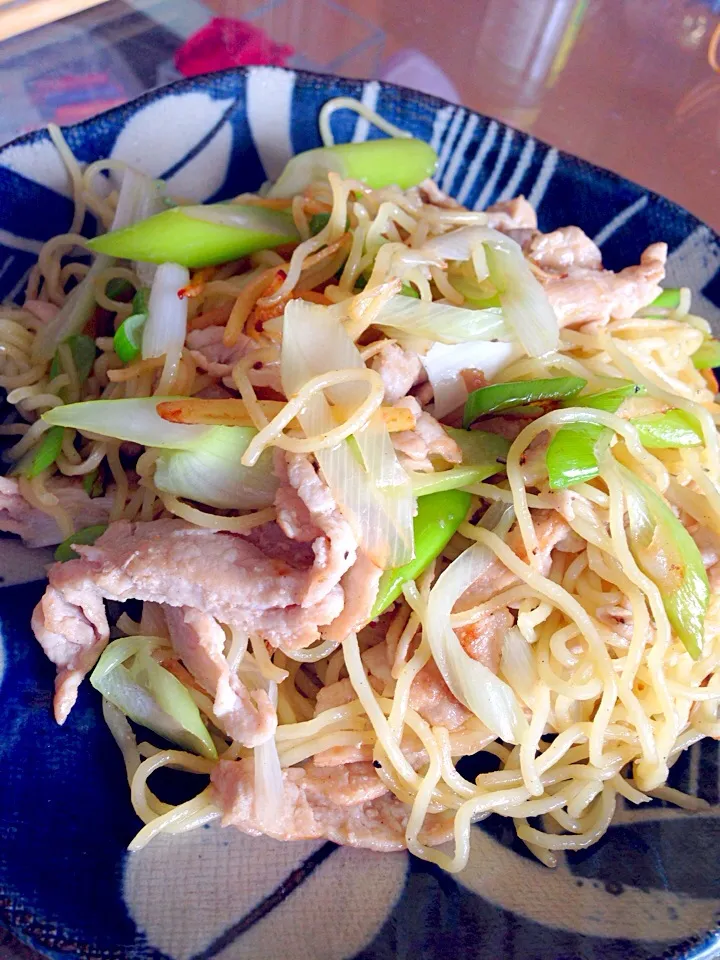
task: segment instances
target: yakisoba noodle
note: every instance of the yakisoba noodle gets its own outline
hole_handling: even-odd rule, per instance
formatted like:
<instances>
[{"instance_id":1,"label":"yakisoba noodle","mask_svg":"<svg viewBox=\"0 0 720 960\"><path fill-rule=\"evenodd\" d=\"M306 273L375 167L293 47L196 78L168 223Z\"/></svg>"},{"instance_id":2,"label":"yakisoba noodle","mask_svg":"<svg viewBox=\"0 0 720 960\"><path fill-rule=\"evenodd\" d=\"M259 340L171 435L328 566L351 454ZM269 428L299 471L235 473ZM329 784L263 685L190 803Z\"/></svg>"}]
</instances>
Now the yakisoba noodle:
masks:
<instances>
[{"instance_id":1,"label":"yakisoba noodle","mask_svg":"<svg viewBox=\"0 0 720 960\"><path fill-rule=\"evenodd\" d=\"M252 692L278 693L273 744L279 770L330 769L341 758L371 767L388 794L404 804L400 844L453 872L469 860L472 823L493 812L513 819L517 834L543 863L553 867L560 853L587 848L606 832L619 800L636 804L656 797L697 810L703 803L664 784L680 753L707 736L720 736L720 599L711 593L700 654L691 660L670 617L656 573L639 559L629 514L632 496L622 471L628 469L661 496L693 533L720 537L720 451L715 383L691 361L710 335L706 321L692 315L689 291L681 290L673 306L650 305L565 326L556 349L511 360L487 378L495 384L578 376L590 395L627 381L645 389L619 410L589 408L576 399L557 404L484 419L477 426L509 433L511 444L497 471L467 485L470 507L446 545L403 589L381 621L297 648L281 642L269 650L263 638L224 624L227 669ZM88 210L108 229L114 221L125 165L113 159L81 168L56 127L50 132L70 175L76 211L68 233L47 241L29 278L25 304L0 309L0 381L15 412L0 429L9 441L3 457L12 464L33 454L50 427L40 415L77 401L139 399L161 394L239 399L256 431L237 467L252 467L267 448L313 456L359 435L387 402L383 365L397 351L429 350L403 331L391 331L382 320L401 290L423 304L436 301L463 308L469 278L487 298L493 263L481 244L458 266L424 250L434 237L488 223L487 214L460 209L430 185L405 191L391 185L375 189L335 172L320 176L293 198L240 195L238 203L291 215L298 241L193 272L187 291L187 341L170 370L164 357L121 359L112 334L136 309L126 291L139 291L148 265L113 261L94 276L95 306L114 318L111 329L90 330L97 356L84 382L69 340L58 344L53 367L32 357L35 339L89 268L71 257L86 244L78 232ZM66 427L56 459L34 475L17 478L18 495L33 509L53 518L63 539L75 532L75 519L59 484L102 481L110 522L178 517L195 528L252 537L280 517L276 505L244 510L213 507L156 487L157 449L128 450L118 439ZM252 761L255 751L226 733L211 692L193 679L165 636L153 636L158 614L146 604L140 624L123 614L116 626L155 660L171 667L201 715L218 760L144 742L117 707L104 698L103 715L123 755L135 812L145 824L130 847L137 850L160 832L182 833L226 814L212 785L184 804L169 806L153 794L147 780L161 766L212 776L219 763ZM442 573L469 553L499 580L497 588L451 605L446 628L454 637L470 636L495 616L511 616L493 670L512 691L520 708L515 742L501 742L442 679L442 695L465 719L456 727L435 721L416 698L418 686L434 665L432 616ZM296 298L326 306L356 344L365 365L310 376L292 397L281 394L282 312ZM594 429L606 439L597 446L597 475L561 489L552 489L544 456L548 439L564 429ZM669 409L688 414L700 433L696 445L648 447L633 419ZM354 385L355 406L336 410L337 424L323 434L304 435L297 422L313 398L338 385ZM320 116L322 139L331 146L331 115L347 107L393 136L405 134L353 100L342 98L325 105ZM455 768L458 757L482 753L498 767L469 780ZM545 548L547 514L564 525L561 540ZM424 378L418 375L411 401L427 409ZM527 262L541 280L556 277L550 267L530 257ZM345 685L345 701L321 707L334 685ZM385 645L385 667L373 673L371 652ZM281 408L270 417L262 400L267 389ZM419 436L407 430L394 438L397 446ZM454 847L439 850L434 844L450 837ZM421 468L438 473L437 457ZM265 833L274 825L258 810ZM522 222L512 227L542 237ZM513 216L504 206L496 223ZM457 411L444 424L457 427Z\"/></svg>"}]
</instances>

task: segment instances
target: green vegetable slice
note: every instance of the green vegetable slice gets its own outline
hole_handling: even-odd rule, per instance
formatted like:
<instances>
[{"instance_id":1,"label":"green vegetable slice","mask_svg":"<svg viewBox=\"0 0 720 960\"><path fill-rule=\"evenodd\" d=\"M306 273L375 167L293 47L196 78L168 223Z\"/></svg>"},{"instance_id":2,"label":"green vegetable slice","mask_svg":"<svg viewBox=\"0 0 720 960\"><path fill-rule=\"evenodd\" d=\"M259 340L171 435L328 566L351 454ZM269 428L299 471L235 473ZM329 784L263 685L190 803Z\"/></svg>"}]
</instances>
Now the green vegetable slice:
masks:
<instances>
[{"instance_id":1,"label":"green vegetable slice","mask_svg":"<svg viewBox=\"0 0 720 960\"><path fill-rule=\"evenodd\" d=\"M481 416L492 413L497 413L520 406L541 402L564 400L577 394L586 386L587 381L580 377L568 376L563 377L521 381L504 382L482 387L470 393L465 405L463 420L463 425L466 429Z\"/></svg>"},{"instance_id":2,"label":"green vegetable slice","mask_svg":"<svg viewBox=\"0 0 720 960\"><path fill-rule=\"evenodd\" d=\"M79 530L74 533L58 545L54 553L54 559L59 562L65 562L69 560L78 558L79 556L73 548L74 545L92 545L104 533L107 528L107 524L100 524L86 527Z\"/></svg>"},{"instance_id":3,"label":"green vegetable slice","mask_svg":"<svg viewBox=\"0 0 720 960\"><path fill-rule=\"evenodd\" d=\"M437 155L429 144L413 138L382 138L358 143L338 144L306 151L291 158L277 181L268 192L270 197L292 197L301 192L312 182L326 178L329 172L335 172L344 178L361 180L372 189L378 189L395 184L402 189L409 189L432 175L437 162Z\"/></svg>"},{"instance_id":4,"label":"green vegetable slice","mask_svg":"<svg viewBox=\"0 0 720 960\"><path fill-rule=\"evenodd\" d=\"M413 522L415 550L415 557L403 566L385 571L380 580L377 596L371 614L371 619L378 617L400 594L405 583L418 577L431 561L437 557L452 537L466 516L471 504L471 495L463 491L454 489L422 496L418 501L418 510Z\"/></svg>"},{"instance_id":5,"label":"green vegetable slice","mask_svg":"<svg viewBox=\"0 0 720 960\"><path fill-rule=\"evenodd\" d=\"M710 595L709 582L701 554L695 542L660 494L625 468L619 465L626 497L629 522L629 545L639 567L659 588L666 613L674 631L692 657L698 660L704 644L704 626Z\"/></svg>"},{"instance_id":6,"label":"green vegetable slice","mask_svg":"<svg viewBox=\"0 0 720 960\"><path fill-rule=\"evenodd\" d=\"M70 347L73 360L80 383L84 383L90 375L97 353L97 349L94 339L84 334L76 334L69 337L63 342ZM58 353L56 352L52 361L49 372L49 378L52 380L62 372L62 367Z\"/></svg>"},{"instance_id":7,"label":"green vegetable slice","mask_svg":"<svg viewBox=\"0 0 720 960\"><path fill-rule=\"evenodd\" d=\"M700 370L720 367L720 341L713 338L708 338L704 342L692 356L693 364L695 368Z\"/></svg>"},{"instance_id":8,"label":"green vegetable slice","mask_svg":"<svg viewBox=\"0 0 720 960\"><path fill-rule=\"evenodd\" d=\"M149 306L149 301L150 291L149 287L144 286L137 289L132 300L132 310L133 314L143 314L147 315Z\"/></svg>"},{"instance_id":9,"label":"green vegetable slice","mask_svg":"<svg viewBox=\"0 0 720 960\"><path fill-rule=\"evenodd\" d=\"M173 262L188 267L201 267L228 261L262 249L271 248L298 238L292 217L284 212L233 204L220 205L206 207L177 207L162 212L131 226L99 236L87 242L91 249L111 256L157 263ZM226 218L224 222L214 219L220 206L219 217ZM204 209L209 211L207 220L202 219Z\"/></svg>"},{"instance_id":10,"label":"green vegetable slice","mask_svg":"<svg viewBox=\"0 0 720 960\"><path fill-rule=\"evenodd\" d=\"M587 481L598 475L599 471L595 449L600 438L607 432L605 427L585 422L562 427L558 429L551 440L546 453L546 463L550 489L564 489L578 483ZM562 406L586 407L612 413L616 413L626 398L644 393L644 388L627 381L620 386L590 394L577 396L572 401L568 401Z\"/></svg>"},{"instance_id":11,"label":"green vegetable slice","mask_svg":"<svg viewBox=\"0 0 720 960\"><path fill-rule=\"evenodd\" d=\"M91 684L131 720L186 749L211 759L217 758L217 751L195 703L184 685L172 674L151 658L150 654L162 641L146 637L125 637L110 643L104 651L90 677ZM131 659L130 667L123 665Z\"/></svg>"},{"instance_id":12,"label":"green vegetable slice","mask_svg":"<svg viewBox=\"0 0 720 960\"><path fill-rule=\"evenodd\" d=\"M671 448L697 446L703 444L703 435L701 426L698 420L693 416L680 409L671 409L664 413L659 413L633 418L629 421L637 428L640 439L644 446L651 448Z\"/></svg>"},{"instance_id":13,"label":"green vegetable slice","mask_svg":"<svg viewBox=\"0 0 720 960\"><path fill-rule=\"evenodd\" d=\"M680 288L665 288L662 292L649 306L670 309L675 309L679 306L680 300Z\"/></svg>"},{"instance_id":14,"label":"green vegetable slice","mask_svg":"<svg viewBox=\"0 0 720 960\"><path fill-rule=\"evenodd\" d=\"M147 313L136 313L125 319L118 328L113 339L114 350L123 363L130 363L140 355L142 346L142 332L147 319Z\"/></svg>"},{"instance_id":15,"label":"green vegetable slice","mask_svg":"<svg viewBox=\"0 0 720 960\"><path fill-rule=\"evenodd\" d=\"M37 446L26 454L18 463L13 471L30 479L34 478L54 464L61 450L64 433L64 428L60 426L53 426L44 433Z\"/></svg>"}]
</instances>

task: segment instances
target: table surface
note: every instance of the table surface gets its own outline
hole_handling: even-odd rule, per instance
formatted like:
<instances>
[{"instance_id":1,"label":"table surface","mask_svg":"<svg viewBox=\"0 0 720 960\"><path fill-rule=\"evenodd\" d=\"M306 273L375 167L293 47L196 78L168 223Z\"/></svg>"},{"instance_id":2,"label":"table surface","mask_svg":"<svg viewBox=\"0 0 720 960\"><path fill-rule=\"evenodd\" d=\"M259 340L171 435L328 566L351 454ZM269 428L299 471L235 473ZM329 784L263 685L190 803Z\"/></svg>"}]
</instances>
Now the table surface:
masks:
<instances>
[{"instance_id":1,"label":"table surface","mask_svg":"<svg viewBox=\"0 0 720 960\"><path fill-rule=\"evenodd\" d=\"M176 77L172 56L179 45L215 15L242 18L262 28L272 39L292 46L291 65L357 77L386 77L450 97L636 181L680 203L720 231L720 74L713 69L712 42L720 22L720 0L442 0L288 0L112 0L91 10L0 43L0 143L51 120L68 124ZM31 956L9 938L0 938L0 960Z\"/></svg>"}]
</instances>

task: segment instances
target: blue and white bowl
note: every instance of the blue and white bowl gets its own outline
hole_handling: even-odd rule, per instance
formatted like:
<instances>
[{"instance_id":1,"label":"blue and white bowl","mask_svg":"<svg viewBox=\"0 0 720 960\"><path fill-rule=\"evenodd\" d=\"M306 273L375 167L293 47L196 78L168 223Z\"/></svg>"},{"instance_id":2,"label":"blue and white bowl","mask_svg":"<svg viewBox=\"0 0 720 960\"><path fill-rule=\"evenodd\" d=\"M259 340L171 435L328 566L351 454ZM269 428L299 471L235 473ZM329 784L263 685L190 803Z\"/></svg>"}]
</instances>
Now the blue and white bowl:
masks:
<instances>
[{"instance_id":1,"label":"blue and white bowl","mask_svg":"<svg viewBox=\"0 0 720 960\"><path fill-rule=\"evenodd\" d=\"M533 861L513 839L512 824L493 817L474 828L469 867L455 878L406 854L381 855L312 842L283 844L212 825L189 834L157 837L141 852L128 857L125 848L139 826L130 806L122 760L101 718L99 696L85 683L67 725L57 729L50 714L53 671L29 632L30 612L43 591L43 553L31 555L10 538L0 542L0 719L0 919L20 938L51 957L199 960L321 960L413 958L468 960L627 960L709 958L720 953L719 767L717 746L711 742L688 751L672 770L672 784L706 799L712 806L695 815L663 804L621 810L604 840L587 852L569 855L554 872ZM438 184L465 204L476 208L523 192L538 209L542 229L577 223L599 243L609 268L635 263L649 241L666 240L670 248L668 283L693 288L695 310L720 326L720 240L706 225L659 196L471 111L392 86L258 67L179 82L64 131L70 147L82 163L115 156L169 182L171 192L199 201L220 199L248 190L277 175L291 154L318 145L317 114L330 96L352 95L438 149ZM73 213L68 175L46 132L29 134L0 150L0 297L17 298L43 241L67 229ZM332 118L337 140L362 140L379 135L362 119L344 110Z\"/></svg>"}]
</instances>

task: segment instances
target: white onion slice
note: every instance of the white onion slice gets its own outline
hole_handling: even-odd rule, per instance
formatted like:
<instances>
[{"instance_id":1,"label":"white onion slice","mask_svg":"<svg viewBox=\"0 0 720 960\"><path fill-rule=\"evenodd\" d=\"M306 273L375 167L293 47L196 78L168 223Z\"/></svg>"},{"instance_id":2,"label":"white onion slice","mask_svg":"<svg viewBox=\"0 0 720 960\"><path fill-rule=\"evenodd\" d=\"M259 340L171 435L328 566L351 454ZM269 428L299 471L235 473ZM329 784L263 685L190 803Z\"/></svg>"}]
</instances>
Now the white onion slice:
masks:
<instances>
[{"instance_id":1,"label":"white onion slice","mask_svg":"<svg viewBox=\"0 0 720 960\"><path fill-rule=\"evenodd\" d=\"M59 406L47 411L43 418L52 425L67 427L115 439L137 443L149 447L177 449L189 449L205 438L216 428L207 426L172 423L161 418L156 409L159 402L176 398L155 396L150 398L134 398L111 400L95 400Z\"/></svg>"},{"instance_id":2,"label":"white onion slice","mask_svg":"<svg viewBox=\"0 0 720 960\"><path fill-rule=\"evenodd\" d=\"M507 633L504 639L501 658L500 671L504 678L524 703L532 709L533 703L533 694L537 681L537 671L531 647L517 627L512 627Z\"/></svg>"},{"instance_id":3,"label":"white onion slice","mask_svg":"<svg viewBox=\"0 0 720 960\"><path fill-rule=\"evenodd\" d=\"M455 697L468 707L494 735L509 743L517 743L526 722L516 696L511 687L482 664L470 657L463 648L451 625L450 615L456 602L469 587L484 574L494 559L494 554L482 544L475 544L464 551L440 576L430 592L427 609L427 635L435 663Z\"/></svg>"},{"instance_id":4,"label":"white onion slice","mask_svg":"<svg viewBox=\"0 0 720 960\"><path fill-rule=\"evenodd\" d=\"M373 321L374 325L392 330L398 330L416 336L446 344L455 344L475 341L514 340L512 330L505 322L501 309L495 308L479 310L460 307L440 301L429 302L397 294L382 305Z\"/></svg>"},{"instance_id":5,"label":"white onion slice","mask_svg":"<svg viewBox=\"0 0 720 960\"><path fill-rule=\"evenodd\" d=\"M505 319L530 356L539 357L557 348L559 341L558 321L543 288L532 272L519 245L512 239L489 227L474 226L460 228L430 240L422 249L430 256L450 260L467 261L472 259L474 249L480 244L485 244L487 261L491 278L497 289Z\"/></svg>"},{"instance_id":6,"label":"white onion slice","mask_svg":"<svg viewBox=\"0 0 720 960\"><path fill-rule=\"evenodd\" d=\"M376 414L365 428L354 435L365 465L358 464L347 441L315 454L323 474L341 508L353 526L358 539L374 562L383 568L402 565L413 556L412 518L414 511L414 499L409 478L398 462L388 434L380 415ZM321 306L294 299L285 309L281 364L283 386L287 397L293 396L311 377L332 370L365 366L358 350L332 311ZM297 417L307 435L322 434L336 426L328 400L316 393ZM325 392L334 404L355 406L365 395L361 385L347 383L329 389Z\"/></svg>"},{"instance_id":7,"label":"white onion slice","mask_svg":"<svg viewBox=\"0 0 720 960\"><path fill-rule=\"evenodd\" d=\"M254 762L254 782L255 790L254 805L256 818L270 828L276 827L281 818L284 795L284 786L281 766L275 738L273 735L263 743L255 747L253 752ZM273 706L277 708L278 694L277 682L269 680L263 680L262 685L266 690Z\"/></svg>"},{"instance_id":8,"label":"white onion slice","mask_svg":"<svg viewBox=\"0 0 720 960\"><path fill-rule=\"evenodd\" d=\"M425 355L421 357L434 393L434 416L441 418L465 403L468 392L460 371L467 369L482 371L487 380L491 380L506 366L521 355L522 351L518 343L514 343L477 341L479 342L449 345L442 343L435 343Z\"/></svg>"},{"instance_id":9,"label":"white onion slice","mask_svg":"<svg viewBox=\"0 0 720 960\"><path fill-rule=\"evenodd\" d=\"M157 488L167 493L223 509L253 509L271 506L279 482L272 471L272 450L266 450L251 468L241 465L241 458L257 431L250 427L216 426L197 444L190 450L177 451L165 450L156 461L154 481Z\"/></svg>"}]
</instances>

